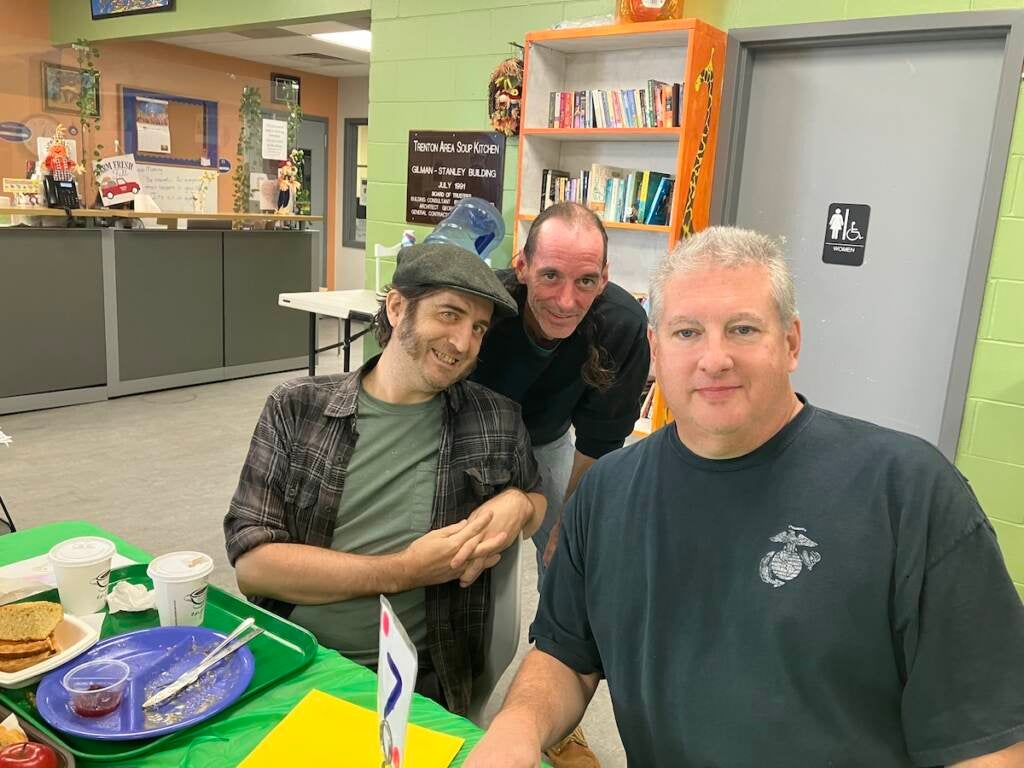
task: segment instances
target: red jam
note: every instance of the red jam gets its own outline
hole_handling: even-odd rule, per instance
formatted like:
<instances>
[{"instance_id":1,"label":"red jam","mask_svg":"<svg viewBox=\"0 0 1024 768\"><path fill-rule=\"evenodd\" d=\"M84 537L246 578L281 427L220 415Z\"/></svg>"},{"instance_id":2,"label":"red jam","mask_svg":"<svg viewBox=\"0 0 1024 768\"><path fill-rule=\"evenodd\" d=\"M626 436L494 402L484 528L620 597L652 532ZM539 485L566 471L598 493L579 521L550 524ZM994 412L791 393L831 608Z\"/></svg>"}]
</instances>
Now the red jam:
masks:
<instances>
[{"instance_id":1,"label":"red jam","mask_svg":"<svg viewBox=\"0 0 1024 768\"><path fill-rule=\"evenodd\" d=\"M98 693L83 692L72 697L71 708L80 716L96 718L105 716L116 710L120 705L122 697L122 691L117 690ZM89 691L102 690L102 685L90 685Z\"/></svg>"}]
</instances>

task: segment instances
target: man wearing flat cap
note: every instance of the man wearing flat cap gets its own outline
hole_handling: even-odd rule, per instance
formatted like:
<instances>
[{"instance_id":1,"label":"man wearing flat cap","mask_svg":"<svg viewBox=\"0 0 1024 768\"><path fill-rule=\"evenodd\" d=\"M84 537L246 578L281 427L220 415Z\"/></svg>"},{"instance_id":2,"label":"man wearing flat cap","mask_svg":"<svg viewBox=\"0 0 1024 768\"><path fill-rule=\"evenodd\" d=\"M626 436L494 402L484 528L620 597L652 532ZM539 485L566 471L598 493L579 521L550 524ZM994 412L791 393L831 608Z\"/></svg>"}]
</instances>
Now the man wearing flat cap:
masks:
<instances>
[{"instance_id":1,"label":"man wearing flat cap","mask_svg":"<svg viewBox=\"0 0 1024 768\"><path fill-rule=\"evenodd\" d=\"M243 594L312 631L321 644L367 666L375 666L378 652L379 594L387 594L419 652L421 670L416 689L460 715L468 711L472 681L482 670L484 623L488 612L489 572L505 548L537 529L546 511L538 471L518 405L480 385L462 380L474 367L482 340L493 317L515 315L518 307L495 275L476 255L445 244L421 244L402 250L375 329L383 352L353 373L300 378L280 385L268 396L224 524L227 552Z\"/></svg>"}]
</instances>

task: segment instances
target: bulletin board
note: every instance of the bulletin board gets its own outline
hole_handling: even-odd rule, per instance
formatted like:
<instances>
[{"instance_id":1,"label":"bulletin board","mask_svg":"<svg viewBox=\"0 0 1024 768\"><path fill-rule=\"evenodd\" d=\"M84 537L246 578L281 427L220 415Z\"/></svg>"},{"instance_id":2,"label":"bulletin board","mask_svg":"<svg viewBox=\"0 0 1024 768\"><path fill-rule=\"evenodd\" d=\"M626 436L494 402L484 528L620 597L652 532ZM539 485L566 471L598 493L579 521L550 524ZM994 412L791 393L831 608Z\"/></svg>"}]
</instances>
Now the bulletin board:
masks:
<instances>
[{"instance_id":1,"label":"bulletin board","mask_svg":"<svg viewBox=\"0 0 1024 768\"><path fill-rule=\"evenodd\" d=\"M122 89L123 136L124 152L134 154L138 162L182 166L218 168L217 127L217 106L216 102L126 87ZM138 102L139 98L166 101L168 124L170 135L170 151L167 155L139 151L137 130Z\"/></svg>"}]
</instances>

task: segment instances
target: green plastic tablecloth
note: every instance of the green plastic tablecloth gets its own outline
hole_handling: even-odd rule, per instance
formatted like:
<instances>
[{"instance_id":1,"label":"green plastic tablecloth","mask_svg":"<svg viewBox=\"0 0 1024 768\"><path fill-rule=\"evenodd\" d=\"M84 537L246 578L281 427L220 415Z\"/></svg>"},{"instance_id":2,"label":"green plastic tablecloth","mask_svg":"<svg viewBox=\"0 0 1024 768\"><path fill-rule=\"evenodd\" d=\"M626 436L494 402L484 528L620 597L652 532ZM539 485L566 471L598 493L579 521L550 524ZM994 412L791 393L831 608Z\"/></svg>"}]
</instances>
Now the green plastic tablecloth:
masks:
<instances>
[{"instance_id":1,"label":"green plastic tablecloth","mask_svg":"<svg viewBox=\"0 0 1024 768\"><path fill-rule=\"evenodd\" d=\"M163 748L144 757L114 762L115 768L159 767L164 768L227 768L236 766L289 711L312 689L318 689L372 710L376 708L376 674L344 658L331 649L319 648L314 662L292 679L285 680L254 698L182 733ZM0 537L0 566L43 554L58 542L74 536L93 535L105 536L115 543L120 554L139 562L149 562L151 555L119 538L110 532L85 522L71 521L42 526ZM465 744L451 765L460 767L472 748L483 732L468 720L452 714L430 700L415 694L410 715L411 722L465 739ZM79 759L76 764L84 768L101 768L101 763ZM344 754L344 734L338 733L339 755Z\"/></svg>"}]
</instances>

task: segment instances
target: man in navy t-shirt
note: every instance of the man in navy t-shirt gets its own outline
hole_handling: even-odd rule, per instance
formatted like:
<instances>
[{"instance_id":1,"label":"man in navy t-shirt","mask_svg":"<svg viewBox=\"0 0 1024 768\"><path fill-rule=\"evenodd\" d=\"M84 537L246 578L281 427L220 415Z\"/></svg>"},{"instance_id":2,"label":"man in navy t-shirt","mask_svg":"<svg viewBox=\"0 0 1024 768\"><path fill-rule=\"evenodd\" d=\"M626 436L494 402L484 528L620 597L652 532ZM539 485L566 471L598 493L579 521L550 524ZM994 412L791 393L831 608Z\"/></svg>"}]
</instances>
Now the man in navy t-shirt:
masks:
<instances>
[{"instance_id":1,"label":"man in navy t-shirt","mask_svg":"<svg viewBox=\"0 0 1024 768\"><path fill-rule=\"evenodd\" d=\"M536 766L539 751L575 727L601 678L607 680L628 764L645 768L830 766L1003 768L1024 766L1024 609L1004 566L994 533L967 482L939 452L920 439L815 407L791 388L802 341L791 276L775 243L744 229L711 228L685 241L662 262L652 279L651 342L655 372L676 421L648 439L603 458L586 474L570 504L531 632L536 647L523 663L502 709L466 766Z\"/></svg>"}]
</instances>

